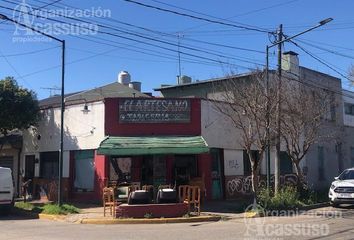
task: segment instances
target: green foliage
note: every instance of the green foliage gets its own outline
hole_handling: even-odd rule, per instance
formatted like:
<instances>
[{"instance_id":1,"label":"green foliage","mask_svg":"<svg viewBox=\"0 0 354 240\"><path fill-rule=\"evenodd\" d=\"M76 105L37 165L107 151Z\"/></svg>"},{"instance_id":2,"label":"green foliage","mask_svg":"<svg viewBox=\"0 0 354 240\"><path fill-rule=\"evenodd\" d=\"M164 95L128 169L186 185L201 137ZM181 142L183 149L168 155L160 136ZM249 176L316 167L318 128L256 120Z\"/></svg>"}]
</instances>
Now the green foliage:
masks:
<instances>
[{"instance_id":1,"label":"green foliage","mask_svg":"<svg viewBox=\"0 0 354 240\"><path fill-rule=\"evenodd\" d=\"M15 205L15 207L23 210L27 210L31 211L36 207L32 204L27 202L16 202Z\"/></svg>"},{"instance_id":2,"label":"green foliage","mask_svg":"<svg viewBox=\"0 0 354 240\"><path fill-rule=\"evenodd\" d=\"M328 191L327 189L314 191L315 190L309 189L305 190L307 191L302 192L301 196L301 200L304 204L308 205L320 203L328 202Z\"/></svg>"},{"instance_id":3,"label":"green foliage","mask_svg":"<svg viewBox=\"0 0 354 240\"><path fill-rule=\"evenodd\" d=\"M146 213L145 215L144 213L144 218L151 219L149 218L153 218L153 215L150 213Z\"/></svg>"},{"instance_id":4,"label":"green foliage","mask_svg":"<svg viewBox=\"0 0 354 240\"><path fill-rule=\"evenodd\" d=\"M282 210L291 209L302 206L303 205L299 198L299 195L295 187L288 186L284 186L286 187L281 188L278 194L274 195L273 191L267 190L268 189L263 189L259 192L258 196L258 200L261 206L262 206L267 210Z\"/></svg>"},{"instance_id":5,"label":"green foliage","mask_svg":"<svg viewBox=\"0 0 354 240\"><path fill-rule=\"evenodd\" d=\"M42 207L43 210L42 213L47 214L58 215L62 215L78 213L80 212L80 210L72 205L64 204L61 206L60 206L56 204L47 204Z\"/></svg>"},{"instance_id":6,"label":"green foliage","mask_svg":"<svg viewBox=\"0 0 354 240\"><path fill-rule=\"evenodd\" d=\"M39 119L40 119L40 115L38 103L36 95L33 91L20 87L18 85L16 81L13 77L7 77L0 81L0 133L6 135L10 131L16 129L25 129L33 125L35 126Z\"/></svg>"}]
</instances>

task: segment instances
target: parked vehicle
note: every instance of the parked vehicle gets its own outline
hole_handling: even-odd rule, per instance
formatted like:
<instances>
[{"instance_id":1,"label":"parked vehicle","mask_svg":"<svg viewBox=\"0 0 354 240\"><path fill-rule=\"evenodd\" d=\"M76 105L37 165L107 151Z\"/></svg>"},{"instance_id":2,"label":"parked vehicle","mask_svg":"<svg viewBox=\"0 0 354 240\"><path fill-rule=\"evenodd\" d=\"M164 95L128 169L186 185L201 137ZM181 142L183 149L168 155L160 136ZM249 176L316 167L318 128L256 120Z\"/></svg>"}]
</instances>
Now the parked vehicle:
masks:
<instances>
[{"instance_id":1,"label":"parked vehicle","mask_svg":"<svg viewBox=\"0 0 354 240\"><path fill-rule=\"evenodd\" d=\"M333 181L329 190L329 194L328 195L332 206L336 207L340 205L341 204L354 204L354 168L350 168L343 171L339 176L334 178L336 180L334 181Z\"/></svg>"},{"instance_id":2,"label":"parked vehicle","mask_svg":"<svg viewBox=\"0 0 354 240\"><path fill-rule=\"evenodd\" d=\"M12 174L12 172L10 168L6 168L0 167L0 212L7 212L11 210L14 204L14 184Z\"/></svg>"}]
</instances>

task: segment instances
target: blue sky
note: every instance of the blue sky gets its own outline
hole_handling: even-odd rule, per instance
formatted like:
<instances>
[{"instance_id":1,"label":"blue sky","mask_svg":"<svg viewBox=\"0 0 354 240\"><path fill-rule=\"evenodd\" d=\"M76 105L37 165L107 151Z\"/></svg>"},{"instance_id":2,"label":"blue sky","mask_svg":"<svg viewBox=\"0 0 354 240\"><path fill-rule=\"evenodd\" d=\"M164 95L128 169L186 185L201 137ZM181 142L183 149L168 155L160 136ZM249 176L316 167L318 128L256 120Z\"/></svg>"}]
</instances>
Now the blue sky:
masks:
<instances>
[{"instance_id":1,"label":"blue sky","mask_svg":"<svg viewBox=\"0 0 354 240\"><path fill-rule=\"evenodd\" d=\"M264 48L273 38L264 32L244 30L229 26L206 22L148 8L121 0L104 0L76 1L63 0L55 4L44 7L44 11L75 8L91 10L109 10L110 16L105 18L91 17L81 17L82 20L103 25L111 28L97 27L102 32L90 36L80 35L59 34L54 36L66 40L67 45L66 92L74 92L99 86L116 81L119 71L128 70L133 80L142 82L143 91L151 91L162 84L175 84L179 70L178 63L178 34L180 35L181 67L182 74L190 76L195 80L203 80L214 77L220 77L231 72L245 72L250 68L261 67L265 60ZM326 62L345 76L353 61L354 55L353 37L354 39L354 17L352 13L354 1L348 0L335 1L329 0L259 0L237 1L226 0L216 1L208 0L198 1L176 0L135 0L139 2L235 25L249 26L259 29L273 31L282 23L285 35L293 35L317 24L320 20L330 17L335 18L332 22L298 38L300 45ZM26 37L25 31L19 31L19 35L15 35L15 25L3 21L0 25L0 77L14 76L20 85L35 91L40 99L48 97L50 93L46 88L60 87L60 49L56 41L14 42L14 37ZM298 51L301 65L342 78L343 86L347 87L346 80L334 71L315 60L290 43L286 43L283 49ZM11 10L24 0L0 0L0 12L17 19L18 13ZM56 1L52 0L26 0L25 3L31 6L32 10ZM35 18L33 24L52 24L56 22L46 19ZM119 23L119 21L159 32L155 33ZM275 47L271 52L271 66L276 66ZM53 16L56 21L74 22L76 20ZM330 50L333 53L308 45L308 43ZM245 48L253 51L240 50L235 48ZM215 44L226 45L230 47L215 46ZM146 38L140 38L136 35L142 35ZM138 40L132 41L125 38Z\"/></svg>"}]
</instances>

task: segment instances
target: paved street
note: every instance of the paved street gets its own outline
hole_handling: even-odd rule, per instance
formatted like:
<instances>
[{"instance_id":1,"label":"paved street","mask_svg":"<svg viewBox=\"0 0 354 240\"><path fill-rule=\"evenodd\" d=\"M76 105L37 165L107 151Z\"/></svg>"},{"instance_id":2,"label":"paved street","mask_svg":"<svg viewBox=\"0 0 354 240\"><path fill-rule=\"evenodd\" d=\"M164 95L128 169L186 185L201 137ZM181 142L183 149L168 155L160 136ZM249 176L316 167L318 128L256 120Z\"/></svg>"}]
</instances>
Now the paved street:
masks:
<instances>
[{"instance_id":1,"label":"paved street","mask_svg":"<svg viewBox=\"0 0 354 240\"><path fill-rule=\"evenodd\" d=\"M47 240L52 239L82 239L86 240L95 239L151 239L158 240L167 239L171 240L190 239L201 239L205 240L210 239L216 240L221 239L354 239L354 207L349 208L335 209L329 207L323 208L294 217L274 217L250 219L233 219L226 221L202 223L176 224L146 225L87 225L31 219L17 219L13 217L4 217L0 218L0 239L5 239L9 240L16 239L26 240L43 239ZM320 230L315 229L320 226Z\"/></svg>"}]
</instances>

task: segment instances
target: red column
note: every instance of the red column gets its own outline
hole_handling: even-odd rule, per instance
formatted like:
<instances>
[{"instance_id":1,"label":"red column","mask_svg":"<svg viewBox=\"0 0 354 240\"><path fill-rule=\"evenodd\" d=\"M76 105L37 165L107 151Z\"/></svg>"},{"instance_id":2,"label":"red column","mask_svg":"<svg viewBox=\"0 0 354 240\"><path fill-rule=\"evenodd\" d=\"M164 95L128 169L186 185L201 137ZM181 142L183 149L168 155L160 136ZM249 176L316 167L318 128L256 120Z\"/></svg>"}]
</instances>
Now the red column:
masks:
<instances>
[{"instance_id":1,"label":"red column","mask_svg":"<svg viewBox=\"0 0 354 240\"><path fill-rule=\"evenodd\" d=\"M201 178L204 174L204 179L206 190L206 198L207 200L211 200L212 199L212 195L211 191L212 185L211 171L212 163L212 158L210 154L208 153L204 154L202 154L198 155L198 173Z\"/></svg>"},{"instance_id":2,"label":"red column","mask_svg":"<svg viewBox=\"0 0 354 240\"><path fill-rule=\"evenodd\" d=\"M97 197L97 199L101 199L102 195L102 191L103 189L106 185L108 181L108 169L109 164L108 159L109 158L104 155L97 155L97 151L95 151L95 156L94 160L95 164L95 194Z\"/></svg>"}]
</instances>

